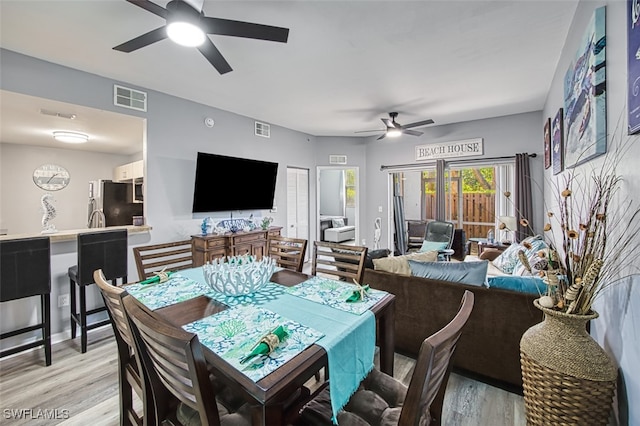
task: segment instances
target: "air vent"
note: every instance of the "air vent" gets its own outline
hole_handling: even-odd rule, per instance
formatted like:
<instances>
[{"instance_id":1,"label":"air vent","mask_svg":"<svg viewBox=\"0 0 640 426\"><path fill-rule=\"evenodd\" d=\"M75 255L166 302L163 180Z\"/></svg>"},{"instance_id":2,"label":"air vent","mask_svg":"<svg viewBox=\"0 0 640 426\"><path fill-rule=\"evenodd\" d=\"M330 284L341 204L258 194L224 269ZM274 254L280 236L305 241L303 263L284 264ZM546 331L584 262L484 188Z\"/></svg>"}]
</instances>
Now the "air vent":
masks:
<instances>
[{"instance_id":1,"label":"air vent","mask_svg":"<svg viewBox=\"0 0 640 426\"><path fill-rule=\"evenodd\" d=\"M44 115L52 116L62 118L73 120L73 119L77 118L77 115L72 113L65 113L44 109L40 109L40 113Z\"/></svg>"},{"instance_id":2,"label":"air vent","mask_svg":"<svg viewBox=\"0 0 640 426\"><path fill-rule=\"evenodd\" d=\"M114 105L145 112L147 111L147 93L118 85L114 85Z\"/></svg>"},{"instance_id":3,"label":"air vent","mask_svg":"<svg viewBox=\"0 0 640 426\"><path fill-rule=\"evenodd\" d=\"M270 125L265 123L255 121L255 135L263 137L270 138Z\"/></svg>"},{"instance_id":4,"label":"air vent","mask_svg":"<svg viewBox=\"0 0 640 426\"><path fill-rule=\"evenodd\" d=\"M330 155L329 158L329 163L332 164L338 164L343 165L347 164L347 156L345 155Z\"/></svg>"}]
</instances>

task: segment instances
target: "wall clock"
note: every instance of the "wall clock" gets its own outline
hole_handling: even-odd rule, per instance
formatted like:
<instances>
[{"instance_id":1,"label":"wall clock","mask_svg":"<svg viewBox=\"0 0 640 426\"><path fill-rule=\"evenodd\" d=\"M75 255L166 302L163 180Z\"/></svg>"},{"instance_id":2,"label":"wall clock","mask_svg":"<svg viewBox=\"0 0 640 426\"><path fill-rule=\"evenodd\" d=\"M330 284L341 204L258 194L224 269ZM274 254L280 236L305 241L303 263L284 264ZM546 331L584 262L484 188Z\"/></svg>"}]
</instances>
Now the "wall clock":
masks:
<instances>
[{"instance_id":1,"label":"wall clock","mask_svg":"<svg viewBox=\"0 0 640 426\"><path fill-rule=\"evenodd\" d=\"M33 173L33 181L41 189L49 191L55 191L63 189L69 184L70 178L69 172L64 167L53 164L45 164L36 168Z\"/></svg>"}]
</instances>

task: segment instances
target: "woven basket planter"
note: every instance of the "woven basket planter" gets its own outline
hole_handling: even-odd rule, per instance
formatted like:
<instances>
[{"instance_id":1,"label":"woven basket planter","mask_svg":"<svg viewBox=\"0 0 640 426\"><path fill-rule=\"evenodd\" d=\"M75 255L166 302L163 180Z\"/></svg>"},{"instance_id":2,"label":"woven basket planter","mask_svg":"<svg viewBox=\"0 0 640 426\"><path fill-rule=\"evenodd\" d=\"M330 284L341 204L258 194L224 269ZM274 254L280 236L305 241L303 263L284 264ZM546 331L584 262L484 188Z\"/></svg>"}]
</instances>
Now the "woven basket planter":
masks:
<instances>
[{"instance_id":1,"label":"woven basket planter","mask_svg":"<svg viewBox=\"0 0 640 426\"><path fill-rule=\"evenodd\" d=\"M545 320L532 327L524 333L520 343L521 364L526 416L528 424L533 425L607 425L610 417L617 376L617 367L610 357L586 331L586 322L599 316L595 311L589 315L580 315L568 314L541 307L536 299L533 304L545 313Z\"/></svg>"}]
</instances>

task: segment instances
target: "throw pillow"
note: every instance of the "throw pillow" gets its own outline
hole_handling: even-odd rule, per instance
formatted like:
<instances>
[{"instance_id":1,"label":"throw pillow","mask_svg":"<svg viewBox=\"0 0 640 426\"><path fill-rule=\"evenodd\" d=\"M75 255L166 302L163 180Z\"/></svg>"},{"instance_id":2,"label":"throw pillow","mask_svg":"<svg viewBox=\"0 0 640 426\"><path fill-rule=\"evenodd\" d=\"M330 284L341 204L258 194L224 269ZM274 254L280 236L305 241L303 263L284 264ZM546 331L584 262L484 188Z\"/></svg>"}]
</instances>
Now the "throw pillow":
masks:
<instances>
[{"instance_id":1,"label":"throw pillow","mask_svg":"<svg viewBox=\"0 0 640 426\"><path fill-rule=\"evenodd\" d=\"M488 261L470 262L420 262L412 260L408 260L412 275L425 278L461 283L469 285L479 286L486 285L487 275Z\"/></svg>"},{"instance_id":2,"label":"throw pillow","mask_svg":"<svg viewBox=\"0 0 640 426\"><path fill-rule=\"evenodd\" d=\"M448 244L448 242L436 242L424 240L421 247L419 251L422 252L437 251L442 250L447 248Z\"/></svg>"},{"instance_id":3,"label":"throw pillow","mask_svg":"<svg viewBox=\"0 0 640 426\"><path fill-rule=\"evenodd\" d=\"M518 251L524 248L519 243L513 243L506 249L495 259L491 262L499 269L504 273L511 274L515 268L516 264L518 261Z\"/></svg>"},{"instance_id":4,"label":"throw pillow","mask_svg":"<svg viewBox=\"0 0 640 426\"><path fill-rule=\"evenodd\" d=\"M377 270L404 275L411 276L411 270L408 263L408 260L427 261L436 262L438 253L434 251L432 252L419 252L406 255L392 257L388 257L377 259L373 259L374 270Z\"/></svg>"},{"instance_id":5,"label":"throw pillow","mask_svg":"<svg viewBox=\"0 0 640 426\"><path fill-rule=\"evenodd\" d=\"M488 277L488 284L490 288L497 288L521 292L529 294L540 295L544 294L547 290L546 285L542 279L537 277L505 276Z\"/></svg>"},{"instance_id":6,"label":"throw pillow","mask_svg":"<svg viewBox=\"0 0 640 426\"><path fill-rule=\"evenodd\" d=\"M539 258L537 253L541 250L548 248L548 246L541 235L527 238L521 242L522 248L532 269L532 273L529 272L521 261L519 257L518 257L512 273L515 276L525 276L538 275L539 270L538 270L533 266L538 262Z\"/></svg>"},{"instance_id":7,"label":"throw pillow","mask_svg":"<svg viewBox=\"0 0 640 426\"><path fill-rule=\"evenodd\" d=\"M340 218L338 219L332 219L332 227L335 228L343 227L345 226L344 219Z\"/></svg>"}]
</instances>

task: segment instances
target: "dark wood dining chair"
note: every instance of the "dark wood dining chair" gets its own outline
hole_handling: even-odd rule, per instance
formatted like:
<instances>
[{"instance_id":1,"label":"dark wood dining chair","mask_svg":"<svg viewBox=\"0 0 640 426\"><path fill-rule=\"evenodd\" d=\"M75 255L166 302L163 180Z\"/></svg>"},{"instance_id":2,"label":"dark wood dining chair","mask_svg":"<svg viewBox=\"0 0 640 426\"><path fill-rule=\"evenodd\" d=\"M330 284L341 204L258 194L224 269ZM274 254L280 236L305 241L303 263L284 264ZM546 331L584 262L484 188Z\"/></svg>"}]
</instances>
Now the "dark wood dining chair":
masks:
<instances>
[{"instance_id":1,"label":"dark wood dining chair","mask_svg":"<svg viewBox=\"0 0 640 426\"><path fill-rule=\"evenodd\" d=\"M361 284L364 273L366 254L367 256L368 247L347 245L329 242L314 241L314 250L312 264L312 275L330 275L342 280L355 282Z\"/></svg>"},{"instance_id":2,"label":"dark wood dining chair","mask_svg":"<svg viewBox=\"0 0 640 426\"><path fill-rule=\"evenodd\" d=\"M412 426L427 424L440 425L445 392L451 368L451 359L464 327L472 311L474 303L474 294L468 290L464 292L458 312L446 326L424 340L421 346L412 376L408 387L392 377L375 369L364 379L359 388L346 405L337 415L339 426L388 425ZM304 425L333 425L329 388L325 387L318 395L302 408L301 418Z\"/></svg>"},{"instance_id":3,"label":"dark wood dining chair","mask_svg":"<svg viewBox=\"0 0 640 426\"><path fill-rule=\"evenodd\" d=\"M277 265L287 269L291 269L298 272L302 272L308 241L305 239L291 238L278 235L270 235L267 241L267 248L266 252L268 256L272 258L276 261Z\"/></svg>"},{"instance_id":4,"label":"dark wood dining chair","mask_svg":"<svg viewBox=\"0 0 640 426\"><path fill-rule=\"evenodd\" d=\"M94 281L100 290L109 314L114 331L118 353L118 367L120 414L120 425L154 425L154 409L152 396L148 381L144 376L141 366L135 356L135 347L133 339L122 303L122 296L127 293L123 288L112 285L105 279L103 272L100 268L94 272ZM134 410L133 400L133 390L143 403L142 417Z\"/></svg>"},{"instance_id":5,"label":"dark wood dining chair","mask_svg":"<svg viewBox=\"0 0 640 426\"><path fill-rule=\"evenodd\" d=\"M155 273L163 270L172 271L193 268L192 244L190 240L183 240L174 242L134 247L133 252L140 281L153 276Z\"/></svg>"},{"instance_id":6,"label":"dark wood dining chair","mask_svg":"<svg viewBox=\"0 0 640 426\"><path fill-rule=\"evenodd\" d=\"M197 336L171 324L142 305L130 295L124 295L123 302L138 355L148 376L155 403L157 425L167 420L176 425L200 425L217 426L223 424L238 426L251 424L251 414L249 406L240 398L234 397L229 391L218 384L208 371L202 348Z\"/></svg>"}]
</instances>

